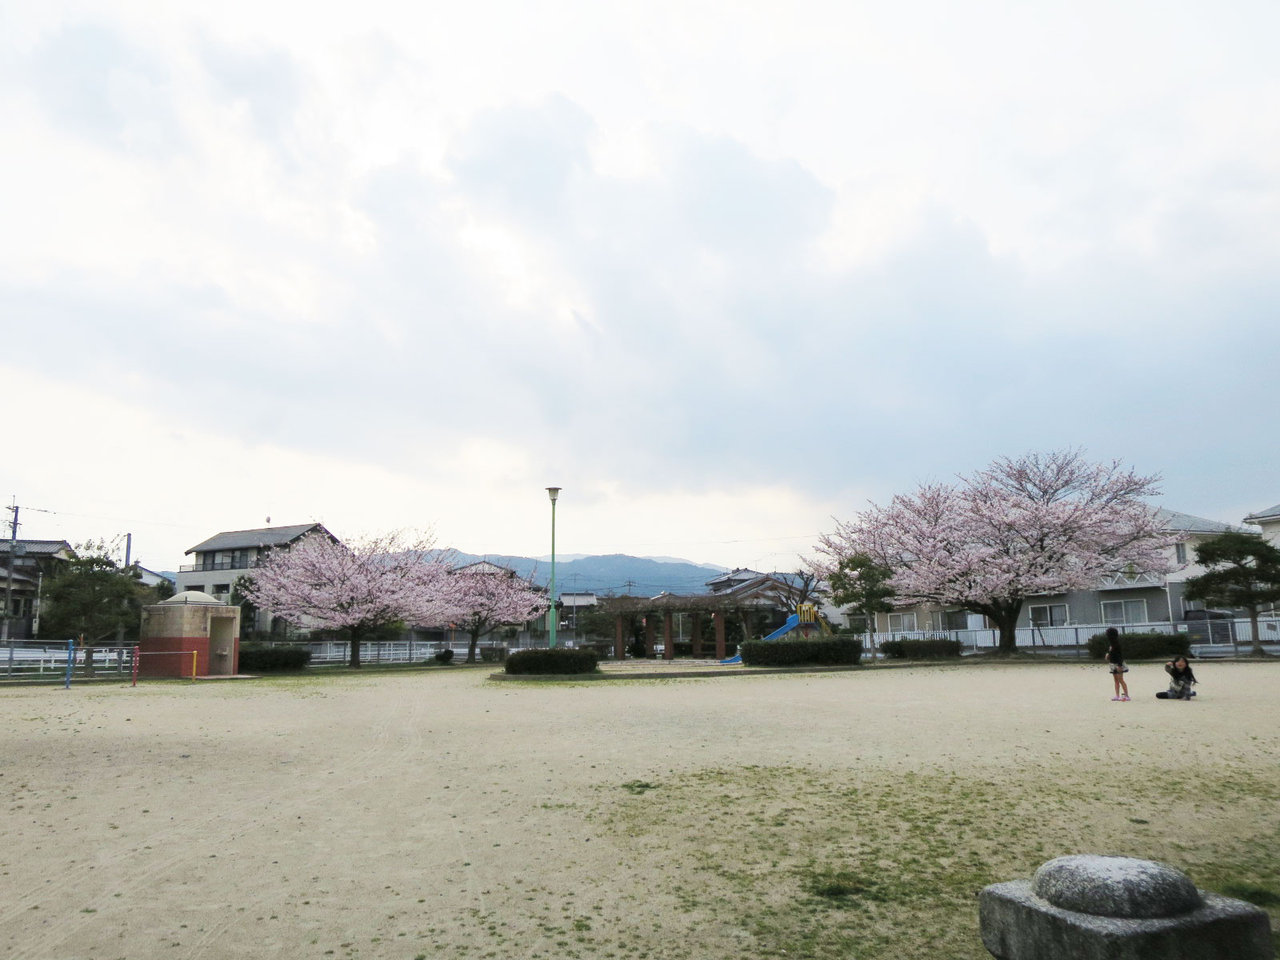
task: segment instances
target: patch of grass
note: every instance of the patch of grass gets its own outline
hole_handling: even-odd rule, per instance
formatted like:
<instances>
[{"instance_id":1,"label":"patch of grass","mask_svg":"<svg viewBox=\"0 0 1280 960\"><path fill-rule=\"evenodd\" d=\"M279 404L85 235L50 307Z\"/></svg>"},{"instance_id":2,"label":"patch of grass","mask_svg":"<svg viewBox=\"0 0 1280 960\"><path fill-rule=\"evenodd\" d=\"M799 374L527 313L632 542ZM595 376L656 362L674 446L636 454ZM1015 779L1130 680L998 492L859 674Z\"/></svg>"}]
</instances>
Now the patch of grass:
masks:
<instances>
[{"instance_id":1,"label":"patch of grass","mask_svg":"<svg viewBox=\"0 0 1280 960\"><path fill-rule=\"evenodd\" d=\"M679 914L702 919L683 934L692 955L725 956L744 951L758 957L879 958L935 954L959 960L983 960L974 897L987 884L1030 876L1045 860L1068 853L1093 852L1162 860L1187 871L1196 883L1270 908L1280 883L1280 864L1268 853L1280 839L1275 803L1280 797L1280 772L1233 769L1230 764L1199 772L1193 789L1183 789L1185 780L1158 769L1067 770L1049 761L1042 770L1033 760L1018 777L931 769L869 776L795 767L747 767L670 773L659 792L628 798L599 812L602 824L641 873L674 878L669 893ZM1230 810L1234 826L1224 831L1197 827L1197 809ZM1178 831L1132 829L1151 819L1136 814L1160 810L1158 822L1182 824Z\"/></svg>"},{"instance_id":2,"label":"patch of grass","mask_svg":"<svg viewBox=\"0 0 1280 960\"><path fill-rule=\"evenodd\" d=\"M885 901L888 897L886 890L876 879L867 877L849 870L832 869L828 868L802 875L802 881L806 889L815 896L844 904L854 901Z\"/></svg>"},{"instance_id":3,"label":"patch of grass","mask_svg":"<svg viewBox=\"0 0 1280 960\"><path fill-rule=\"evenodd\" d=\"M1228 882L1220 885L1219 890L1223 895L1246 901L1264 908L1280 907L1280 893L1252 882Z\"/></svg>"},{"instance_id":4,"label":"patch of grass","mask_svg":"<svg viewBox=\"0 0 1280 960\"><path fill-rule=\"evenodd\" d=\"M658 785L647 781L639 780L632 780L625 783L621 784L621 788L634 795L641 795L651 790L657 789Z\"/></svg>"}]
</instances>

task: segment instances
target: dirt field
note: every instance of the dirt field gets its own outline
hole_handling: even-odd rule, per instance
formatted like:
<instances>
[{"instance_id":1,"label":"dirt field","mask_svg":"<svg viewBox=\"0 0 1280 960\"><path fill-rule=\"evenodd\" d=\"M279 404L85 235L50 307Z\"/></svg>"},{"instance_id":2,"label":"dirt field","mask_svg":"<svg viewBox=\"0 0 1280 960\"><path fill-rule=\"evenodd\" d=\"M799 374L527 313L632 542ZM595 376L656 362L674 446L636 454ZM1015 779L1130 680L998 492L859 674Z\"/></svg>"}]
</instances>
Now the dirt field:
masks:
<instances>
[{"instance_id":1,"label":"dirt field","mask_svg":"<svg viewBox=\"0 0 1280 960\"><path fill-rule=\"evenodd\" d=\"M1163 859L1187 871L1200 886L1248 896L1280 915L1280 664L1205 663L1196 703L1159 702L1160 666L1137 664L1129 678L1135 701L1114 704L1103 667L1072 664L887 668L828 674L558 684L490 681L484 670L438 668L420 673L62 688L0 688L0 953L11 960L276 957L479 958L983 957L972 896L985 884L1029 875L1043 860L1070 852L1112 853Z\"/></svg>"}]
</instances>

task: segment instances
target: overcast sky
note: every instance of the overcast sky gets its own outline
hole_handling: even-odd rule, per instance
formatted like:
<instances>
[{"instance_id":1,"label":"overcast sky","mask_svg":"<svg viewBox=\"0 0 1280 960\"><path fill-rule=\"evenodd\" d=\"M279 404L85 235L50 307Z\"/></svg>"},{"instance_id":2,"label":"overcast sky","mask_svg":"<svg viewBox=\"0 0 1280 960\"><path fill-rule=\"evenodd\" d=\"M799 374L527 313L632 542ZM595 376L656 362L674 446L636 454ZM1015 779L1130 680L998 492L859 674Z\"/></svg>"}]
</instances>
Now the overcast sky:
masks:
<instances>
[{"instance_id":1,"label":"overcast sky","mask_svg":"<svg viewBox=\"0 0 1280 960\"><path fill-rule=\"evenodd\" d=\"M977 470L998 456L1071 447L1163 476L1162 506L1230 523L1280 500L1280 58L1280 4L1256 2L645 2L76 3L0 1L0 315L8 431L0 495L17 498L26 538L134 537L134 556L153 569L176 569L186 549L217 531L320 520L341 537L396 528L434 529L438 543L477 553L549 553L548 485L563 486L556 523L558 553L662 555L757 569L786 569L840 518L923 483Z\"/></svg>"}]
</instances>

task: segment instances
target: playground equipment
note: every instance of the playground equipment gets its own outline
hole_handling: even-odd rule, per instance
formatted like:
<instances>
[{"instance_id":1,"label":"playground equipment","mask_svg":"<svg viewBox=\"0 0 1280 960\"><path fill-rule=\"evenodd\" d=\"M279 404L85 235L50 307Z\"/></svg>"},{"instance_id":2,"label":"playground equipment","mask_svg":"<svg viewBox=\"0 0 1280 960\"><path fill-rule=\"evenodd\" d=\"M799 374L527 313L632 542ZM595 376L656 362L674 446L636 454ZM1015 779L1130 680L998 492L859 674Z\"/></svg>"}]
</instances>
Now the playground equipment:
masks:
<instances>
[{"instance_id":1,"label":"playground equipment","mask_svg":"<svg viewBox=\"0 0 1280 960\"><path fill-rule=\"evenodd\" d=\"M806 637L815 626L819 628L824 635L831 635L831 631L826 622L818 617L816 605L807 603L797 605L796 613L790 615L780 627L768 635L762 638L762 642L770 642L778 640L795 629L800 629ZM743 662L740 652L733 657L721 660L720 664L739 664Z\"/></svg>"}]
</instances>

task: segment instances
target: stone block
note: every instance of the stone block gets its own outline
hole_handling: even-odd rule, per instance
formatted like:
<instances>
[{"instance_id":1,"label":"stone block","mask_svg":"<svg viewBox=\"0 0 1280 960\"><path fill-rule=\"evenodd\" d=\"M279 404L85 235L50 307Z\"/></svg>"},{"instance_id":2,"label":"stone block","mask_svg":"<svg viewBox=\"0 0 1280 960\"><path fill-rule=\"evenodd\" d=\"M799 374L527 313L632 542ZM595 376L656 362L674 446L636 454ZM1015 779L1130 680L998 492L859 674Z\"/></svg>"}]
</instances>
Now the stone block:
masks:
<instances>
[{"instance_id":1,"label":"stone block","mask_svg":"<svg viewBox=\"0 0 1280 960\"><path fill-rule=\"evenodd\" d=\"M985 948L1000 960L1268 960L1274 957L1268 914L1251 904L1197 890L1188 877L1170 866L1146 860L1088 855L1058 858L1043 865L1031 881L1015 881L989 886L979 894L980 931Z\"/></svg>"}]
</instances>

